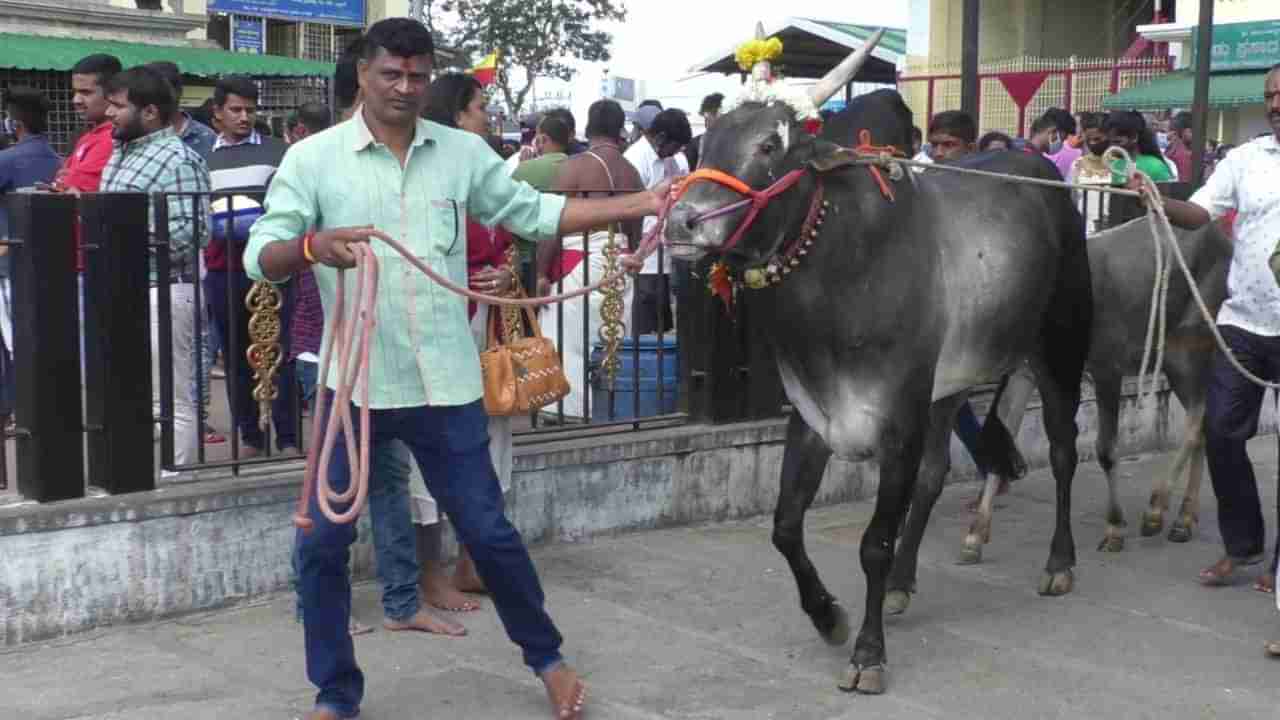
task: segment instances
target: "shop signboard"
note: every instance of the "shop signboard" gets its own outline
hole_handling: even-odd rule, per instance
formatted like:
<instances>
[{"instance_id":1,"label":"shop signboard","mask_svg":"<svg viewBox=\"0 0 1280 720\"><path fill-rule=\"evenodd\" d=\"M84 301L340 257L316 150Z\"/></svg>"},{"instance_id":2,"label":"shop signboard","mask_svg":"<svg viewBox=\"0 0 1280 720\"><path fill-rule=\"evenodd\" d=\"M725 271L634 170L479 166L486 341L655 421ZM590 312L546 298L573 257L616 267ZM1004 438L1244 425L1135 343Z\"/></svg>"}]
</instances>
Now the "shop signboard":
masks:
<instances>
[{"instance_id":1,"label":"shop signboard","mask_svg":"<svg viewBox=\"0 0 1280 720\"><path fill-rule=\"evenodd\" d=\"M365 23L365 0L209 0L207 7L209 12L249 15L289 20L361 26Z\"/></svg>"},{"instance_id":2,"label":"shop signboard","mask_svg":"<svg viewBox=\"0 0 1280 720\"><path fill-rule=\"evenodd\" d=\"M231 51L250 54L265 54L265 18L237 15L233 15L231 22Z\"/></svg>"},{"instance_id":3,"label":"shop signboard","mask_svg":"<svg viewBox=\"0 0 1280 720\"><path fill-rule=\"evenodd\" d=\"M1215 25L1213 29L1211 64L1211 70L1215 72L1255 70L1266 70L1280 62L1280 19L1266 21ZM1194 67L1194 53L1191 67Z\"/></svg>"}]
</instances>

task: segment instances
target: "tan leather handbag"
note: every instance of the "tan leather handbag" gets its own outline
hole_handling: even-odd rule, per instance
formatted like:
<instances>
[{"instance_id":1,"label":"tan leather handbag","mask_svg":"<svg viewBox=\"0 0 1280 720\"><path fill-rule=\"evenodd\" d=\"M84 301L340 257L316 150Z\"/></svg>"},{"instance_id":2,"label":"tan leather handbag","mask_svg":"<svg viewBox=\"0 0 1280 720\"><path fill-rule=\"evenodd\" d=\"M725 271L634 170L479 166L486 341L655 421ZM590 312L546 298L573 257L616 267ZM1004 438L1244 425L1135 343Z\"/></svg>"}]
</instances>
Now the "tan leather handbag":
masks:
<instances>
[{"instance_id":1,"label":"tan leather handbag","mask_svg":"<svg viewBox=\"0 0 1280 720\"><path fill-rule=\"evenodd\" d=\"M569 394L570 388L554 344L542 336L536 315L531 308L523 308L523 314L532 330L532 335L524 336L521 322L507 333L498 333L500 309L490 305L487 318L488 334L487 347L480 355L486 412L493 416L508 416L525 415L555 402Z\"/></svg>"}]
</instances>

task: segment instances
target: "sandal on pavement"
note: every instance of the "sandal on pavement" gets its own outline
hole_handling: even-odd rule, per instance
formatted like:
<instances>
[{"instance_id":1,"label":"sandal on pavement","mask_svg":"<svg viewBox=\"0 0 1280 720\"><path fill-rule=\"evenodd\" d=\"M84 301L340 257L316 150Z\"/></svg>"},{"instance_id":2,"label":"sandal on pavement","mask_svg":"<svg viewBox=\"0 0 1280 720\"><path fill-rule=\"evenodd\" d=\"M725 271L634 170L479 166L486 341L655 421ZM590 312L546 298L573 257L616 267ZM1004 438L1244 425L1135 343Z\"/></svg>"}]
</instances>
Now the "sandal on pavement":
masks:
<instances>
[{"instance_id":1,"label":"sandal on pavement","mask_svg":"<svg viewBox=\"0 0 1280 720\"><path fill-rule=\"evenodd\" d=\"M1236 569L1261 563L1264 556L1260 553L1239 559L1225 556L1214 564L1200 571L1198 578L1201 584L1212 587L1225 586L1232 584L1234 574Z\"/></svg>"},{"instance_id":2,"label":"sandal on pavement","mask_svg":"<svg viewBox=\"0 0 1280 720\"><path fill-rule=\"evenodd\" d=\"M1275 640L1265 643L1264 650L1269 657L1280 658L1280 640Z\"/></svg>"},{"instance_id":3,"label":"sandal on pavement","mask_svg":"<svg viewBox=\"0 0 1280 720\"><path fill-rule=\"evenodd\" d=\"M1269 573L1265 573L1258 576L1252 585L1252 589L1258 592L1266 594L1274 594L1275 590L1274 582L1275 576Z\"/></svg>"}]
</instances>

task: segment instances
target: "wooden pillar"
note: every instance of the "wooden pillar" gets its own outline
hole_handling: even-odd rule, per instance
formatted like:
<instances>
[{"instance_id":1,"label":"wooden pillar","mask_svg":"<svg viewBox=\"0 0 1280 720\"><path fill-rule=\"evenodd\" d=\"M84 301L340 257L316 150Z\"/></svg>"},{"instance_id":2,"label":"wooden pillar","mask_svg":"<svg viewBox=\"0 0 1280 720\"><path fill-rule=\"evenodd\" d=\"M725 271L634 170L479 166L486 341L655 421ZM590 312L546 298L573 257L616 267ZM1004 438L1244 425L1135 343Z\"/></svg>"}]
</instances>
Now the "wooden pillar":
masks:
<instances>
[{"instance_id":1,"label":"wooden pillar","mask_svg":"<svg viewBox=\"0 0 1280 720\"><path fill-rule=\"evenodd\" d=\"M963 8L961 90L961 110L978 121L979 115L979 79L978 75L979 29L980 15L979 0L964 0Z\"/></svg>"},{"instance_id":2,"label":"wooden pillar","mask_svg":"<svg viewBox=\"0 0 1280 720\"><path fill-rule=\"evenodd\" d=\"M1192 110L1193 116L1192 176L1189 181L1196 187L1200 186L1204 179L1204 155L1206 144L1209 109L1209 90L1212 48L1214 0L1201 0L1198 26L1196 32L1197 61Z\"/></svg>"}]
</instances>

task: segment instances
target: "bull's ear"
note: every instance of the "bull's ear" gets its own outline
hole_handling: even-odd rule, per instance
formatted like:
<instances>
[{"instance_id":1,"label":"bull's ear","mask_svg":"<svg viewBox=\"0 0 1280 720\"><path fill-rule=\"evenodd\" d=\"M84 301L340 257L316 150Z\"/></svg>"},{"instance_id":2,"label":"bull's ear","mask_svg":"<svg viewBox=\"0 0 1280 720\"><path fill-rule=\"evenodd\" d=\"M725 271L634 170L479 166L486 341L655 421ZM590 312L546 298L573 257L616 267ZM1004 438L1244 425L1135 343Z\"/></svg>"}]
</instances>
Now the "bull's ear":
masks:
<instances>
[{"instance_id":1,"label":"bull's ear","mask_svg":"<svg viewBox=\"0 0 1280 720\"><path fill-rule=\"evenodd\" d=\"M819 173L829 172L856 164L860 156L853 150L827 141L815 140L813 147L813 155L807 164Z\"/></svg>"}]
</instances>

